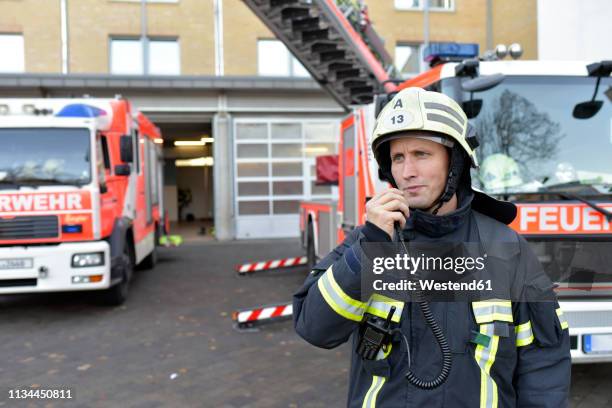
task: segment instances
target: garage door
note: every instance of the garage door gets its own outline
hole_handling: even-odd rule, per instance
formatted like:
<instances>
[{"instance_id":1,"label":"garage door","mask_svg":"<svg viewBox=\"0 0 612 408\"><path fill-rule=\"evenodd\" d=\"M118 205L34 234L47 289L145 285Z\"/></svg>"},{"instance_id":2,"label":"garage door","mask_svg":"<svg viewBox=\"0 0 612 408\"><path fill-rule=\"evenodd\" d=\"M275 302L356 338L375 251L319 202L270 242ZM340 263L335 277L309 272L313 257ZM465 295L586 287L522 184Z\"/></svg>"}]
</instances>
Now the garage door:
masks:
<instances>
[{"instance_id":1,"label":"garage door","mask_svg":"<svg viewBox=\"0 0 612 408\"><path fill-rule=\"evenodd\" d=\"M337 196L336 186L316 186L315 181L315 156L323 154L335 154L337 150L338 121L324 120L270 120L254 119L238 119L234 121L235 205L237 238L292 237L297 237L299 233L299 201L314 199L331 199Z\"/></svg>"}]
</instances>

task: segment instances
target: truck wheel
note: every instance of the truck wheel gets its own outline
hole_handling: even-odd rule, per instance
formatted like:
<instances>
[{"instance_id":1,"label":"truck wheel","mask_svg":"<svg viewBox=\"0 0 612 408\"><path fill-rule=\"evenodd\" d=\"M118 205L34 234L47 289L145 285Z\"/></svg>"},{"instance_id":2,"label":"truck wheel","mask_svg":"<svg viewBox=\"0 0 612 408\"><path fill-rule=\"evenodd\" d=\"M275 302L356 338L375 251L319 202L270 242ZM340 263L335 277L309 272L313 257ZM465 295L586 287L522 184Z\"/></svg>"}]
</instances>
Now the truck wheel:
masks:
<instances>
[{"instance_id":1,"label":"truck wheel","mask_svg":"<svg viewBox=\"0 0 612 408\"><path fill-rule=\"evenodd\" d=\"M144 258L139 265L139 269L145 269L149 270L154 268L157 262L157 248L158 247L154 246L151 253Z\"/></svg>"},{"instance_id":2,"label":"truck wheel","mask_svg":"<svg viewBox=\"0 0 612 408\"><path fill-rule=\"evenodd\" d=\"M101 300L103 304L110 306L118 306L124 303L128 295L130 281L133 273L134 263L134 258L132 254L131 244L127 242L124 246L124 251L122 255L121 260L116 267L121 269L121 281L113 286L105 290L101 294Z\"/></svg>"},{"instance_id":3,"label":"truck wheel","mask_svg":"<svg viewBox=\"0 0 612 408\"><path fill-rule=\"evenodd\" d=\"M159 230L156 224L155 228L154 237L155 243L152 252L143 259L139 265L139 269L153 269L157 262L157 246L159 242Z\"/></svg>"},{"instance_id":4,"label":"truck wheel","mask_svg":"<svg viewBox=\"0 0 612 408\"><path fill-rule=\"evenodd\" d=\"M143 269L153 269L155 266L157 262L157 250L155 246L152 251L149 255L145 257L139 266Z\"/></svg>"},{"instance_id":5,"label":"truck wheel","mask_svg":"<svg viewBox=\"0 0 612 408\"><path fill-rule=\"evenodd\" d=\"M314 239L314 230L311 220L308 224L307 247L307 261L308 271L312 271L316 263L316 257Z\"/></svg>"}]
</instances>

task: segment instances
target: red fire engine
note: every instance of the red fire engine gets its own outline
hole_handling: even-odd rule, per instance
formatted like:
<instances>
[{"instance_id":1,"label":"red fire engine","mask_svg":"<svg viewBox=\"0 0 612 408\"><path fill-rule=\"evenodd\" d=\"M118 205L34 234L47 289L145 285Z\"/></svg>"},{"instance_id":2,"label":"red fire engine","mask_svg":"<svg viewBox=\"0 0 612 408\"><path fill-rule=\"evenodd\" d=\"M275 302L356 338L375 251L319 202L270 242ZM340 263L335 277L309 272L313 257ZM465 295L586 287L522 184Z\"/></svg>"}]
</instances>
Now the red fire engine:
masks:
<instances>
[{"instance_id":1,"label":"red fire engine","mask_svg":"<svg viewBox=\"0 0 612 408\"><path fill-rule=\"evenodd\" d=\"M348 113L341 126L338 166L339 197L337 202L306 202L301 205L300 221L302 242L307 252L309 265L332 250L350 230L364 222L366 199L387 186L379 181L369 141L377 111L394 91L413 86L446 93L461 104L478 132L481 145L478 150L480 169L471 176L476 185L488 193L517 203L519 215L510 226L528 238L549 276L556 282L561 307L569 324L573 363L612 361L612 276L610 250L612 234L612 143L610 124L612 113L612 61L591 62L487 61L478 59L477 45L433 44L431 56L432 69L405 82L391 82L392 62L371 26L363 4L354 1L314 0L306 2L295 0L244 0L247 4L301 62L314 78Z\"/></svg>"},{"instance_id":2,"label":"red fire engine","mask_svg":"<svg viewBox=\"0 0 612 408\"><path fill-rule=\"evenodd\" d=\"M165 226L163 214L161 149L155 144L162 141L159 129L144 115L133 110L129 102L120 98L112 99L83 98L79 99L0 99L0 253L0 294L87 290L97 290L107 304L120 304L126 299L129 284L135 265L152 268L156 261L156 243Z\"/></svg>"},{"instance_id":3,"label":"red fire engine","mask_svg":"<svg viewBox=\"0 0 612 408\"><path fill-rule=\"evenodd\" d=\"M610 102L593 118L579 119L572 115L573 108L592 93L594 84L588 73L587 64L577 62L558 65L527 61L485 61L479 63L480 76L500 74L505 78L495 88L478 92L482 111L470 120L476 127L489 133L479 134L483 142L480 169L472 175L473 182L488 193L513 201L518 206L518 214L510 227L521 233L531 243L543 266L556 283L561 307L569 323L573 363L612 361L612 274L609 251L612 238L612 166L607 156L612 153L609 138L609 118L612 108ZM369 141L375 109L373 105L353 108L348 117L342 121L338 162L339 200L331 203L302 202L300 218L302 241L310 263L330 252L352 228L365 222L365 201L383 187L378 179ZM465 105L471 98L461 88L462 77L456 74L459 63L445 63L399 86L403 87L416 86L447 92ZM525 134L512 136L515 140L500 150L500 137L520 131ZM514 122L499 122L490 120L503 115L510 116ZM521 143L538 145L524 148L516 143ZM609 87L611 78L604 78Z\"/></svg>"}]
</instances>

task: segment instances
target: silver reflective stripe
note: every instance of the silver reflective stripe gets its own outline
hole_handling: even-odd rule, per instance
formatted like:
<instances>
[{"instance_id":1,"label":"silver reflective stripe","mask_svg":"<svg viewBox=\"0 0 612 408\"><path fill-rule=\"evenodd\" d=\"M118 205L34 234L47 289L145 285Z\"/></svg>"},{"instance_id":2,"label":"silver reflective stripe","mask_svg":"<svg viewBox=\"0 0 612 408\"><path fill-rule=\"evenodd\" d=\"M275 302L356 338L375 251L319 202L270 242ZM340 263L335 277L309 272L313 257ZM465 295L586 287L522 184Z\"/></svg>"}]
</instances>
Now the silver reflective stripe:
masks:
<instances>
[{"instance_id":1,"label":"silver reflective stripe","mask_svg":"<svg viewBox=\"0 0 612 408\"><path fill-rule=\"evenodd\" d=\"M366 394L363 401L362 408L375 408L376 404L376 399L379 392L386 380L385 377L373 376L372 384Z\"/></svg>"},{"instance_id":2,"label":"silver reflective stripe","mask_svg":"<svg viewBox=\"0 0 612 408\"><path fill-rule=\"evenodd\" d=\"M395 300L390 298L375 294L373 294L367 307L366 312L382 318L386 319L391 310L391 307L396 306L392 319L393 322L399 323L403 309L404 303Z\"/></svg>"},{"instance_id":3,"label":"silver reflective stripe","mask_svg":"<svg viewBox=\"0 0 612 408\"><path fill-rule=\"evenodd\" d=\"M480 404L480 408L497 408L498 404L498 395L496 383L490 375L490 371L494 361L499 343L499 336L494 336L494 324L492 323L480 325L480 333L487 335L491 338L491 340L488 346L478 345L475 352L475 358L481 370L481 381Z\"/></svg>"},{"instance_id":4,"label":"silver reflective stripe","mask_svg":"<svg viewBox=\"0 0 612 408\"><path fill-rule=\"evenodd\" d=\"M472 303L474 315L477 323L487 323L496 320L509 322L513 323L512 309L510 301L480 301Z\"/></svg>"},{"instance_id":5,"label":"silver reflective stripe","mask_svg":"<svg viewBox=\"0 0 612 408\"><path fill-rule=\"evenodd\" d=\"M438 103L431 102L427 102L423 104L426 107L424 108L444 111L452 116L458 121L461 126L465 126L465 122L464 120L459 114L449 107L445 105Z\"/></svg>"},{"instance_id":6,"label":"silver reflective stripe","mask_svg":"<svg viewBox=\"0 0 612 408\"><path fill-rule=\"evenodd\" d=\"M349 297L342 290L333 279L331 266L324 275L322 275L317 282L319 290L325 300L332 309L345 318L355 321L361 321L363 314L365 311L365 304Z\"/></svg>"},{"instance_id":7,"label":"silver reflective stripe","mask_svg":"<svg viewBox=\"0 0 612 408\"><path fill-rule=\"evenodd\" d=\"M532 343L534 338L530 320L525 323L515 327L516 337L516 347L520 347L528 345Z\"/></svg>"},{"instance_id":8,"label":"silver reflective stripe","mask_svg":"<svg viewBox=\"0 0 612 408\"><path fill-rule=\"evenodd\" d=\"M444 124L452 128L462 135L463 131L463 127L458 124L454 120L440 114L428 113L427 115L427 119L433 121L439 122Z\"/></svg>"}]
</instances>

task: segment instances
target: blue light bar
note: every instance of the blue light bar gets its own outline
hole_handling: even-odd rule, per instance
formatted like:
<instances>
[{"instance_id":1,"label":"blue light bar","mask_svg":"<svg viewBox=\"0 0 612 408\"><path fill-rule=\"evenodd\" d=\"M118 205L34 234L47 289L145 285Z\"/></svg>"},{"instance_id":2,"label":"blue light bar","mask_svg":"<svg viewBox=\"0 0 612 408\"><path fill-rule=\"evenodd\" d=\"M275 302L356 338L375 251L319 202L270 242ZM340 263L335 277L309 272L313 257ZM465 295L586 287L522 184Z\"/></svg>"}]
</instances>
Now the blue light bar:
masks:
<instances>
[{"instance_id":1,"label":"blue light bar","mask_svg":"<svg viewBox=\"0 0 612 408\"><path fill-rule=\"evenodd\" d=\"M479 45L475 43L431 43L424 49L424 61L429 62L435 59L445 59L460 60L477 57L479 54Z\"/></svg>"},{"instance_id":2,"label":"blue light bar","mask_svg":"<svg viewBox=\"0 0 612 408\"><path fill-rule=\"evenodd\" d=\"M59 117L74 117L91 118L95 117L104 116L107 114L104 110L90 105L84 104L71 104L66 106L54 116Z\"/></svg>"}]
</instances>

